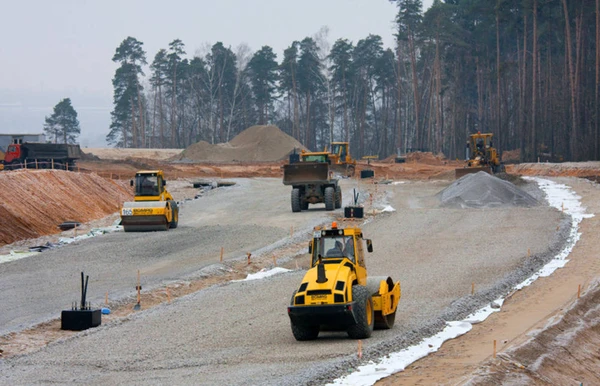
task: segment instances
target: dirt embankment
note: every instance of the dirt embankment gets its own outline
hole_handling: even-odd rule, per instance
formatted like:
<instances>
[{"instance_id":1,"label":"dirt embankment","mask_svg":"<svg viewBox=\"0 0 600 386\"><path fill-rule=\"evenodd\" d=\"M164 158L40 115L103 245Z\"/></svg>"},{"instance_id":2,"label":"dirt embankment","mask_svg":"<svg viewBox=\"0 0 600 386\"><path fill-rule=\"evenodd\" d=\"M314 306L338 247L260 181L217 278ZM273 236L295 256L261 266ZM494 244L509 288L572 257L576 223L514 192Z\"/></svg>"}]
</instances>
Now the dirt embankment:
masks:
<instances>
[{"instance_id":1,"label":"dirt embankment","mask_svg":"<svg viewBox=\"0 0 600 386\"><path fill-rule=\"evenodd\" d=\"M117 181L103 178L97 175L69 172L57 170L20 170L0 173L0 184L2 188L0 192L0 215L3 225L0 229L0 246L20 240L59 232L58 224L67 221L84 222L104 217L117 211L123 201L133 199L130 190L124 181Z\"/></svg>"}]
</instances>

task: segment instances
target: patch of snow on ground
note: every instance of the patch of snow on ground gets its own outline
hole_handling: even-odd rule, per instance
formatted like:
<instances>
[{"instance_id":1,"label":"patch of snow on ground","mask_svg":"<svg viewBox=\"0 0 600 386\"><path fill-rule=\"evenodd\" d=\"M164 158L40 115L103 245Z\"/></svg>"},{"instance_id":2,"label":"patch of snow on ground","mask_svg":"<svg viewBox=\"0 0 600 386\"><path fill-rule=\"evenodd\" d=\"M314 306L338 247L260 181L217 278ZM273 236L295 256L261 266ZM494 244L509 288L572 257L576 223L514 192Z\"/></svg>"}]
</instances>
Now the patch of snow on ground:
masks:
<instances>
[{"instance_id":1,"label":"patch of snow on ground","mask_svg":"<svg viewBox=\"0 0 600 386\"><path fill-rule=\"evenodd\" d=\"M245 278L247 279L239 280L234 280L234 282L245 281L264 279L264 278L286 272L290 272L290 270L288 269L283 268L279 267L275 267L274 269L268 270L264 268L254 274L250 274Z\"/></svg>"}]
</instances>

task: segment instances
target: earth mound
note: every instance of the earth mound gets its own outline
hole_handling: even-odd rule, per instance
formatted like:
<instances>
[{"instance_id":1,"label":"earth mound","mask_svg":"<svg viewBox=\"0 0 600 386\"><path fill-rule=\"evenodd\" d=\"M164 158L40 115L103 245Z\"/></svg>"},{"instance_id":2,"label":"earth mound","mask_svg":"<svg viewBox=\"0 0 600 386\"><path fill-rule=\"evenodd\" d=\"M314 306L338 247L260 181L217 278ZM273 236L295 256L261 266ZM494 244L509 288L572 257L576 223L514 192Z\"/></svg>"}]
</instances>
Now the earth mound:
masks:
<instances>
[{"instance_id":1,"label":"earth mound","mask_svg":"<svg viewBox=\"0 0 600 386\"><path fill-rule=\"evenodd\" d=\"M455 208L488 208L511 207L532 207L539 204L537 200L533 197L510 182L500 179L482 171L472 174L468 174L457 180L437 195L441 201L441 206Z\"/></svg>"},{"instance_id":2,"label":"earth mound","mask_svg":"<svg viewBox=\"0 0 600 386\"><path fill-rule=\"evenodd\" d=\"M224 162L234 162L238 161L247 162L270 162L283 160L296 149L305 149L303 145L295 139L282 131L277 126L265 125L257 125L249 128L241 132L229 142L212 145L205 141L201 141L190 146L183 151L180 155L174 159L181 160L185 159L195 161Z\"/></svg>"}]
</instances>

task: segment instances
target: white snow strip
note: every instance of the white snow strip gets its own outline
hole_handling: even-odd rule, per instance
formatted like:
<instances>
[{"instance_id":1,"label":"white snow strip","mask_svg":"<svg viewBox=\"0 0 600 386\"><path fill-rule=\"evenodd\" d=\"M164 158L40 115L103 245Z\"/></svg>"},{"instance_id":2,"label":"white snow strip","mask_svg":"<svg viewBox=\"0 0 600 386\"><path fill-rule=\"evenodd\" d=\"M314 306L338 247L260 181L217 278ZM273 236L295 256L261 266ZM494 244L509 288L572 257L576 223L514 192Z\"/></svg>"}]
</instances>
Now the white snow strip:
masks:
<instances>
[{"instance_id":1,"label":"white snow strip","mask_svg":"<svg viewBox=\"0 0 600 386\"><path fill-rule=\"evenodd\" d=\"M15 251L10 251L10 254L6 255L0 255L0 264L17 260L27 257L37 255L41 252L37 252Z\"/></svg>"},{"instance_id":2,"label":"white snow strip","mask_svg":"<svg viewBox=\"0 0 600 386\"><path fill-rule=\"evenodd\" d=\"M107 233L109 233L117 231L122 230L122 226L116 225L102 228L95 228L84 234L78 236L70 237L63 237L59 238L58 242L48 249L50 249L73 243L73 242L83 240ZM38 255L43 252L12 251L7 255L0 255L0 264L21 259L24 258Z\"/></svg>"},{"instance_id":3,"label":"white snow strip","mask_svg":"<svg viewBox=\"0 0 600 386\"><path fill-rule=\"evenodd\" d=\"M380 359L376 363L372 361L365 365L361 366L354 372L333 381L328 386L348 385L357 386L370 386L380 379L404 370L408 365L429 354L438 350L444 341L455 338L471 330L473 324L481 323L494 312L500 311L504 301L504 296L485 307L471 314L461 321L453 321L447 322L447 326L440 332L431 337L425 339L419 343ZM568 260L566 259L581 236L579 232L579 223L585 218L590 218L595 215L585 213L585 207L581 206L581 197L572 192L570 187L563 184L559 184L552 181L535 177L523 177L529 180L535 181L545 193L550 206L562 210L572 217L572 227L566 244L562 251L536 273L513 288L519 290L529 285L539 278L551 275L556 269L564 267Z\"/></svg>"},{"instance_id":4,"label":"white snow strip","mask_svg":"<svg viewBox=\"0 0 600 386\"><path fill-rule=\"evenodd\" d=\"M395 212L396 210L396 209L389 205L387 205L380 211L383 212Z\"/></svg>"},{"instance_id":5,"label":"white snow strip","mask_svg":"<svg viewBox=\"0 0 600 386\"><path fill-rule=\"evenodd\" d=\"M397 185L406 183L406 181L395 181L390 184L392 185Z\"/></svg>"},{"instance_id":6,"label":"white snow strip","mask_svg":"<svg viewBox=\"0 0 600 386\"><path fill-rule=\"evenodd\" d=\"M290 270L288 269L282 268L280 267L276 267L268 271L266 268L261 269L260 271L254 274L250 274L245 278L247 279L237 280L232 280L235 282L244 281L257 280L266 278L275 275L286 272L290 272Z\"/></svg>"}]
</instances>

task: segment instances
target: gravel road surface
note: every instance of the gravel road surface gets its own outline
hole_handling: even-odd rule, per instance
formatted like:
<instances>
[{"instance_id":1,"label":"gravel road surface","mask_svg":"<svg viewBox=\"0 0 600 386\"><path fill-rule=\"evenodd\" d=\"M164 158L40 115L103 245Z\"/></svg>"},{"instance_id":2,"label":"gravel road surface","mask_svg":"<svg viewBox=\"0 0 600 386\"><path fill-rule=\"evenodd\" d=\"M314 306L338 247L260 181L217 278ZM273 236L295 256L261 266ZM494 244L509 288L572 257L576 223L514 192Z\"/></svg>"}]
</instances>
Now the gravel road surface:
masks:
<instances>
[{"instance_id":1,"label":"gravel road surface","mask_svg":"<svg viewBox=\"0 0 600 386\"><path fill-rule=\"evenodd\" d=\"M36 353L0 361L0 383L13 384L55 383L118 384L174 384L281 385L320 384L353 370L359 362L356 358L356 341L348 339L345 333L321 333L317 341L296 342L291 333L286 307L304 272L299 270L258 281L230 283L211 287L163 305L137 313L125 320L77 334L71 338L51 344ZM363 360L373 359L412 343L442 328L444 319L453 321L485 304L525 276L545 259L551 257L563 243L568 223L558 211L546 207L494 209L441 209L436 194L450 182L408 182L403 184L381 187L377 205L391 204L397 211L377 216L363 226L364 235L374 241L374 253L367 255L369 275L387 275L402 282L402 296L394 329L385 331L376 331L370 339L363 341ZM76 293L76 276L82 265L97 267L106 282L108 275L133 270L143 262L156 282L186 274L207 264L225 240L235 241L240 251L281 240L293 221L307 227L327 219L327 212L316 210L292 215L289 206L289 188L280 187L280 180L240 180L240 187L184 205L181 224L181 235L171 240L161 234L150 234L139 239L125 234L105 236L81 245L54 251L51 267L74 282L73 286L65 286L63 298L70 302L67 287ZM34 321L33 310L18 311L29 297L15 286L27 278L25 271L32 266L24 262L10 273L13 287L6 287L20 301L14 301L2 291L2 302L13 304L12 314ZM34 302L54 302L56 311L64 304L41 295ZM118 251L118 258L101 257L101 253ZM166 257L181 264L162 264ZM185 259L193 259L192 251L201 256L193 263ZM354 182L343 181L347 192ZM477 294L470 296L473 281ZM3 279L8 268L0 266ZM540 195L531 185L527 191ZM92 277L101 275L86 269ZM76 256L82 256L77 263L71 262ZM98 288L96 298L106 289ZM131 280L121 291L132 287ZM71 265L73 273L63 273ZM92 261L101 258L103 265Z\"/></svg>"}]
</instances>

